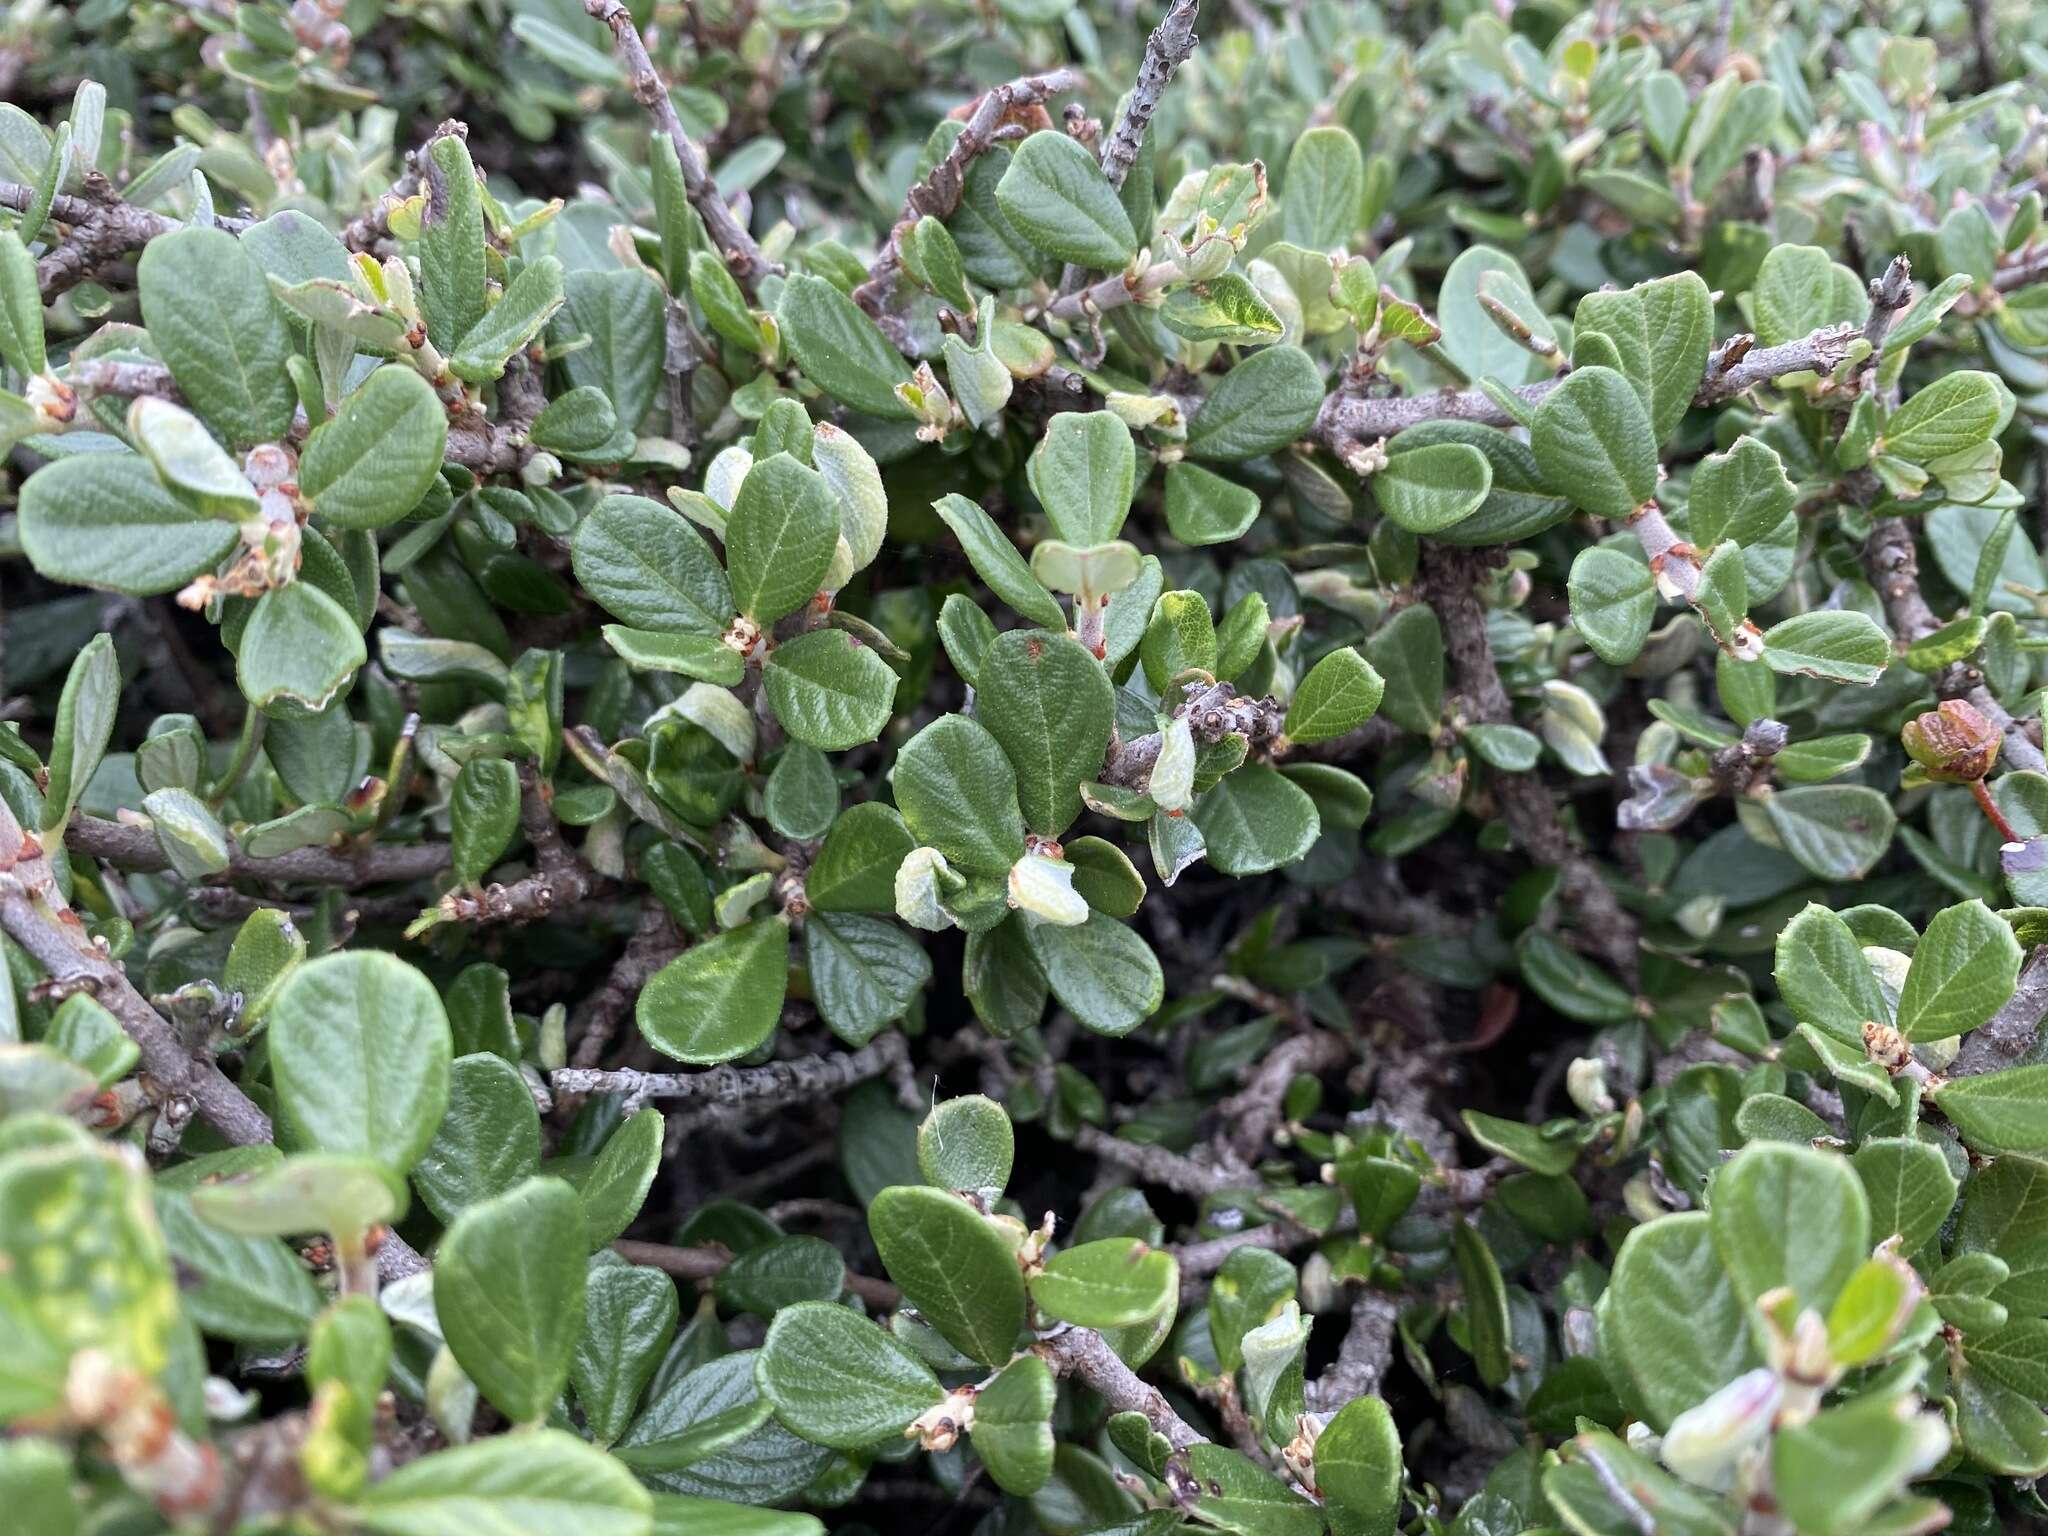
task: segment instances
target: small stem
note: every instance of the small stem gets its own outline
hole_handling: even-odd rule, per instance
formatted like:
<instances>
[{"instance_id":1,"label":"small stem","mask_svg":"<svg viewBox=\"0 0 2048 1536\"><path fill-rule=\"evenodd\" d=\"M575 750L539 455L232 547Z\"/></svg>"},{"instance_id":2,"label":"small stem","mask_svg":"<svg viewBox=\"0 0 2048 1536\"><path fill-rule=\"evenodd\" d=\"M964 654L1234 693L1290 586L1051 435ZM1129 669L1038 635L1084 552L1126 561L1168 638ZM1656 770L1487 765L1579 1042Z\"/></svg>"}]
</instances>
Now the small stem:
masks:
<instances>
[{"instance_id":1,"label":"small stem","mask_svg":"<svg viewBox=\"0 0 2048 1536\"><path fill-rule=\"evenodd\" d=\"M266 718L260 710L250 707L244 714L234 754L219 780L208 793L207 799L211 808L218 810L251 766L265 734Z\"/></svg>"},{"instance_id":2,"label":"small stem","mask_svg":"<svg viewBox=\"0 0 2048 1536\"><path fill-rule=\"evenodd\" d=\"M375 1257L371 1255L365 1233L354 1233L345 1238L337 1233L335 1238L338 1289L341 1296L364 1295L376 1297L379 1285L379 1266Z\"/></svg>"},{"instance_id":3,"label":"small stem","mask_svg":"<svg viewBox=\"0 0 2048 1536\"><path fill-rule=\"evenodd\" d=\"M2020 843L2026 841L2010 824L1996 804L1982 779L1971 780L1970 788L1979 808L2000 834L2006 843Z\"/></svg>"}]
</instances>

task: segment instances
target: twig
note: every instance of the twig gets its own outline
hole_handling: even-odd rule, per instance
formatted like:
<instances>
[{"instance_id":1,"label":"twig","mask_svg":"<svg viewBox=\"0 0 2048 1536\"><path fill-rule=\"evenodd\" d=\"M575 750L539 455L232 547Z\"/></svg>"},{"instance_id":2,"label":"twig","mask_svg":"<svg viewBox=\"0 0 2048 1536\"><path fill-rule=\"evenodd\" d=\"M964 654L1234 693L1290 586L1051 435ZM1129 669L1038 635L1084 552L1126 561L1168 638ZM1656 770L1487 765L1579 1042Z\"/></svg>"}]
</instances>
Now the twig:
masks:
<instances>
[{"instance_id":1,"label":"twig","mask_svg":"<svg viewBox=\"0 0 2048 1536\"><path fill-rule=\"evenodd\" d=\"M1354 1299L1350 1324L1335 1362L1305 1389L1309 1407L1323 1413L1333 1413L1357 1397L1376 1394L1390 1364L1400 1309L1393 1298L1380 1291L1363 1291Z\"/></svg>"},{"instance_id":2,"label":"twig","mask_svg":"<svg viewBox=\"0 0 2048 1536\"><path fill-rule=\"evenodd\" d=\"M1533 860L1559 869L1562 893L1578 914L1582 939L1634 988L1637 967L1637 924L1622 909L1589 856L1571 845L1558 814L1555 798L1538 774L1499 772L1492 781L1504 817L1516 841ZM1472 722L1513 724L1512 710L1498 675L1487 634L1484 609L1475 590L1474 552L1423 541L1419 589L1438 614L1459 692L1464 696Z\"/></svg>"},{"instance_id":3,"label":"twig","mask_svg":"<svg viewBox=\"0 0 2048 1536\"><path fill-rule=\"evenodd\" d=\"M1228 1188L1246 1186L1255 1182L1249 1170L1237 1175L1161 1146L1131 1141L1111 1135L1094 1126L1083 1124L1077 1130L1074 1144L1079 1150L1124 1168L1146 1181L1198 1199Z\"/></svg>"},{"instance_id":4,"label":"twig","mask_svg":"<svg viewBox=\"0 0 2048 1536\"><path fill-rule=\"evenodd\" d=\"M0 805L0 926L43 970L59 991L87 991L117 1019L139 1049L141 1067L158 1102L184 1101L169 1113L179 1117L187 1103L232 1145L261 1145L273 1141L271 1118L221 1071L203 1046L188 1046L172 1023L157 1012L92 938L58 891L52 871L38 841L25 834L9 809ZM377 1253L383 1277L393 1280L426 1268L426 1260L394 1232L387 1232Z\"/></svg>"},{"instance_id":5,"label":"twig","mask_svg":"<svg viewBox=\"0 0 2048 1536\"><path fill-rule=\"evenodd\" d=\"M1286 710L1271 696L1253 700L1224 683L1208 684L1197 682L1187 685L1185 701L1172 714L1186 717L1197 745L1210 745L1235 732L1246 735L1254 752L1271 747L1280 738ZM1113 741L1101 775L1104 783L1141 789L1157 759L1164 741L1160 732L1154 731L1126 742Z\"/></svg>"},{"instance_id":6,"label":"twig","mask_svg":"<svg viewBox=\"0 0 2048 1536\"><path fill-rule=\"evenodd\" d=\"M2048 947L2038 948L2020 972L2013 994L1994 1017L1966 1036L1947 1074L1952 1077L1978 1075L2015 1064L2037 1044L2040 1023L2048 1013Z\"/></svg>"},{"instance_id":7,"label":"twig","mask_svg":"<svg viewBox=\"0 0 2048 1536\"><path fill-rule=\"evenodd\" d=\"M702 1100L723 1106L749 1102L793 1102L832 1095L861 1082L885 1074L908 1054L905 1039L892 1031L853 1052L813 1055L746 1068L724 1065L695 1073L650 1073L629 1069L605 1070L570 1067L556 1070L549 1077L556 1094L625 1093L630 1107L650 1101Z\"/></svg>"},{"instance_id":8,"label":"twig","mask_svg":"<svg viewBox=\"0 0 2048 1536\"><path fill-rule=\"evenodd\" d=\"M536 871L509 884L495 883L475 892L451 891L421 915L413 930L448 922L482 924L536 922L599 893L605 883L596 870L566 843L552 810L549 796L530 767L522 770L520 825L534 851Z\"/></svg>"},{"instance_id":9,"label":"twig","mask_svg":"<svg viewBox=\"0 0 2048 1536\"><path fill-rule=\"evenodd\" d=\"M231 854L229 867L219 878L340 885L347 887L430 878L446 870L450 852L446 844L378 845L349 852L310 847L266 858L253 857L236 848ZM74 817L65 832L65 846L74 854L101 859L127 870L154 872L171 868L153 830L83 815Z\"/></svg>"},{"instance_id":10,"label":"twig","mask_svg":"<svg viewBox=\"0 0 2048 1536\"><path fill-rule=\"evenodd\" d=\"M575 1043L570 1063L576 1068L594 1068L605 1053L623 1016L652 975L682 951L682 943L671 918L658 901L648 900L642 908L640 923L600 988L587 999L570 1029Z\"/></svg>"},{"instance_id":11,"label":"twig","mask_svg":"<svg viewBox=\"0 0 2048 1536\"><path fill-rule=\"evenodd\" d=\"M1090 1329L1066 1326L1038 1340L1031 1348L1057 1375L1078 1381L1100 1396L1111 1413L1134 1411L1143 1414L1156 1432L1165 1437L1176 1452L1209 1439L1180 1417L1157 1389L1143 1382L1114 1352L1100 1334Z\"/></svg>"},{"instance_id":12,"label":"twig","mask_svg":"<svg viewBox=\"0 0 2048 1536\"><path fill-rule=\"evenodd\" d=\"M1286 1092L1298 1074L1318 1074L1344 1065L1351 1057L1351 1047L1343 1038L1321 1029L1286 1040L1264 1057L1244 1088L1218 1105L1227 1143L1235 1154L1248 1163L1261 1155L1279 1124Z\"/></svg>"},{"instance_id":13,"label":"twig","mask_svg":"<svg viewBox=\"0 0 2048 1536\"><path fill-rule=\"evenodd\" d=\"M46 304L92 276L97 270L160 235L184 226L176 219L129 205L118 196L102 172L90 170L85 174L83 194L58 194L51 206L51 218L68 230L37 263L38 284ZM34 190L16 183L0 183L0 206L24 212L34 200ZM238 235L252 221L218 216L216 225Z\"/></svg>"},{"instance_id":14,"label":"twig","mask_svg":"<svg viewBox=\"0 0 2048 1536\"><path fill-rule=\"evenodd\" d=\"M732 1261L732 1255L720 1246L682 1247L625 1239L613 1242L613 1251L634 1264L657 1269L675 1278L689 1280L712 1280ZM844 1287L873 1307L882 1310L893 1310L900 1302L900 1291L888 1281L847 1272Z\"/></svg>"},{"instance_id":15,"label":"twig","mask_svg":"<svg viewBox=\"0 0 2048 1536\"><path fill-rule=\"evenodd\" d=\"M997 130L1012 113L1078 87L1078 72L1064 67L1041 75L1023 77L995 87L982 96L949 150L929 174L909 189L902 214L891 230L869 271L866 280L853 290L852 297L870 315L879 316L885 311L901 266L901 242L923 215L946 219L959 207L970 163L994 145ZM584 0L587 6L599 0Z\"/></svg>"},{"instance_id":16,"label":"twig","mask_svg":"<svg viewBox=\"0 0 2048 1536\"><path fill-rule=\"evenodd\" d=\"M1194 29L1200 0L1174 0L1166 15L1150 34L1136 83L1105 143L1100 163L1111 186L1120 189L1142 150L1145 134L1160 100L1179 67L1193 54L1198 42Z\"/></svg>"},{"instance_id":17,"label":"twig","mask_svg":"<svg viewBox=\"0 0 2048 1536\"><path fill-rule=\"evenodd\" d=\"M404 171L372 208L347 224L341 234L342 241L352 252L369 253L390 234L389 218L392 211L420 192L425 178L430 147L441 138L454 137L467 141L468 126L459 120L447 119L441 122L418 148L406 151Z\"/></svg>"},{"instance_id":18,"label":"twig","mask_svg":"<svg viewBox=\"0 0 2048 1536\"><path fill-rule=\"evenodd\" d=\"M656 70L637 26L622 0L582 0L587 14L609 26L627 70L629 87L673 145L689 202L696 210L732 274L751 297L761 277L782 271L779 265L769 260L726 202L709 173L702 153L683 127L665 85Z\"/></svg>"},{"instance_id":19,"label":"twig","mask_svg":"<svg viewBox=\"0 0 2048 1536\"><path fill-rule=\"evenodd\" d=\"M1515 418L1483 390L1474 389L1413 396L1368 399L1341 389L1326 399L1313 434L1332 446L1386 437L1425 421L1450 419L1504 427L1517 425ZM1845 322L1774 347L1756 349L1753 336L1743 333L1729 338L1714 350L1693 401L1698 407L1720 403L1772 379L1799 372L1830 373L1845 360L1863 329ZM1512 391L1526 406L1535 407L1561 381L1552 378L1521 386Z\"/></svg>"},{"instance_id":20,"label":"twig","mask_svg":"<svg viewBox=\"0 0 2048 1536\"><path fill-rule=\"evenodd\" d=\"M1318 1235L1294 1223L1276 1221L1213 1238L1175 1245L1170 1249L1178 1264L1184 1285L1216 1273L1238 1248L1251 1247L1284 1253L1315 1242Z\"/></svg>"}]
</instances>

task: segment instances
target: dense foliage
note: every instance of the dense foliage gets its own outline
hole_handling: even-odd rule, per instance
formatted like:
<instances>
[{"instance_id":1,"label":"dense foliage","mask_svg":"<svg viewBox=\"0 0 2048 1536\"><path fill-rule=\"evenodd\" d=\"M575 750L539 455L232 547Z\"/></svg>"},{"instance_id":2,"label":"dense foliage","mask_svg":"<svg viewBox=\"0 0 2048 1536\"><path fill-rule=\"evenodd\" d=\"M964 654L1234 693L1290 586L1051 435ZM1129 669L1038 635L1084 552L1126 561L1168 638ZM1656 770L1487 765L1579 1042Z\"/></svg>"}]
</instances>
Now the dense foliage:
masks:
<instances>
[{"instance_id":1,"label":"dense foliage","mask_svg":"<svg viewBox=\"0 0 2048 1536\"><path fill-rule=\"evenodd\" d=\"M0 22L0 1356L0 1525L42 1536L282 1531L351 1536L790 1536L820 1530L1334 1536L1814 1536L2004 1530L2048 1515L2048 769L2040 740L2048 642L2048 10L2011 3L1307 3L1067 0L7 0Z\"/></svg>"}]
</instances>

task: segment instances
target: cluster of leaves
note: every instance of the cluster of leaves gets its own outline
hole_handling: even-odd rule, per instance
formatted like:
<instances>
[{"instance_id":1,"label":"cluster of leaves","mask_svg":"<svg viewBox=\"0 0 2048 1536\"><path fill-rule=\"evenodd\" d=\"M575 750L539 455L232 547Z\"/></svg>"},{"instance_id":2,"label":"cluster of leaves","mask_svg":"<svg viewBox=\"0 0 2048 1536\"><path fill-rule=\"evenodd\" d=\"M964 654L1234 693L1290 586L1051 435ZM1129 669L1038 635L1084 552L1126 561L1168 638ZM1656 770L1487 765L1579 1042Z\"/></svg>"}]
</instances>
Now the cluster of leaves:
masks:
<instances>
[{"instance_id":1,"label":"cluster of leaves","mask_svg":"<svg viewBox=\"0 0 2048 1536\"><path fill-rule=\"evenodd\" d=\"M0 5L0 188L0 954L0 1494L31 1530L635 1536L902 1527L939 1498L992 1533L1901 1535L2047 1517L2048 1453L2048 580L2037 513L2048 497L2048 23L1935 6L1890 33L1822 6L1260 8L1132 16L1066 0L144 4Z\"/></svg>"}]
</instances>

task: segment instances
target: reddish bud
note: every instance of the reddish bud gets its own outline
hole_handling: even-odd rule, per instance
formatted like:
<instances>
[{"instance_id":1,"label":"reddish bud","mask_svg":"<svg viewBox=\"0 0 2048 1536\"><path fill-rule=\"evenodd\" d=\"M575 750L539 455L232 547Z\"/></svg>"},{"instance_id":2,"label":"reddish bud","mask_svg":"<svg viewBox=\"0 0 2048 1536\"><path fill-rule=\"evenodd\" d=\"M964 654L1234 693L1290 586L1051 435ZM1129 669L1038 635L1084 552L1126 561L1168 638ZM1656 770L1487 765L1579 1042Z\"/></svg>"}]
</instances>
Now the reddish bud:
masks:
<instances>
[{"instance_id":1,"label":"reddish bud","mask_svg":"<svg viewBox=\"0 0 2048 1536\"><path fill-rule=\"evenodd\" d=\"M1995 764L2001 747L2001 733L1978 710L1963 700L1949 700L1907 722L1900 735L1906 751L1932 781L1944 783L1968 783L1982 780Z\"/></svg>"}]
</instances>

